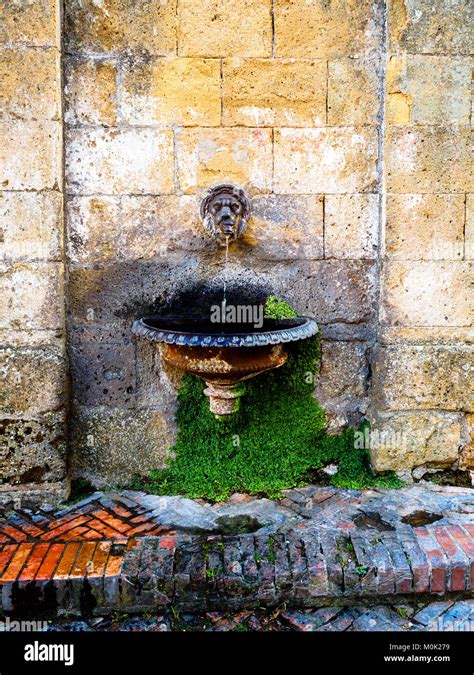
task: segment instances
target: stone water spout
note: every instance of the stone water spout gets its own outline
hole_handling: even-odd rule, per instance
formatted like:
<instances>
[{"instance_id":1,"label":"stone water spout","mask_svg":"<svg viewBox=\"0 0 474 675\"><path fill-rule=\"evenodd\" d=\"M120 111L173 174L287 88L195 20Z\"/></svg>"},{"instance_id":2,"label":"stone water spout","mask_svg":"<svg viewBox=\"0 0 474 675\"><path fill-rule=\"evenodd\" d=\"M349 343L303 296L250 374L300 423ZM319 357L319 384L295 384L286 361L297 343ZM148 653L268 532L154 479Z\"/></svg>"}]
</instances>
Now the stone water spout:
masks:
<instances>
[{"instance_id":1,"label":"stone water spout","mask_svg":"<svg viewBox=\"0 0 474 675\"><path fill-rule=\"evenodd\" d=\"M213 321L212 307L208 316L195 317L190 311L189 316L148 316L134 321L133 334L162 345L163 358L169 365L194 374L206 382L204 393L209 398L211 411L219 417L231 414L236 411L242 391L239 383L268 370L282 366L287 360L287 344L313 336L318 330L316 322L307 316L288 319L277 319L263 318L263 309L261 305L262 321L256 322L252 320L254 306L238 306L242 311L236 313L237 319L233 321ZM241 188L226 184L210 189L201 204L201 214L204 227L211 237L228 246L229 241L238 238L244 231L250 215L250 203Z\"/></svg>"}]
</instances>

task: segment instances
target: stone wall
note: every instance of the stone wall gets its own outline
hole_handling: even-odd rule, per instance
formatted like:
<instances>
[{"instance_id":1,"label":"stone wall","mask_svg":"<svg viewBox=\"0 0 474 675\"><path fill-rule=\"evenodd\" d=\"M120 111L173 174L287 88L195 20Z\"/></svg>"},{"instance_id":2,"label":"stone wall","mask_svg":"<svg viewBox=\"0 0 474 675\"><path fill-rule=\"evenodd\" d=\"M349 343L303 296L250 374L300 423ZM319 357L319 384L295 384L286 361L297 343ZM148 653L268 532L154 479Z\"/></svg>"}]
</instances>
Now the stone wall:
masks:
<instances>
[{"instance_id":1,"label":"stone wall","mask_svg":"<svg viewBox=\"0 0 474 675\"><path fill-rule=\"evenodd\" d=\"M67 494L65 418L67 398L65 349L63 228L62 209L62 123L60 17L58 1L30 2L24 0L0 4L0 86L2 97L0 117L1 134L0 155L0 250L1 264L0 354L1 366L0 425L2 442L0 452L0 503L58 500Z\"/></svg>"},{"instance_id":2,"label":"stone wall","mask_svg":"<svg viewBox=\"0 0 474 675\"><path fill-rule=\"evenodd\" d=\"M394 1L388 14L388 43L386 63L386 106L384 140L384 234L381 252L381 287L377 354L374 366L372 415L375 428L385 433L390 442L382 441L371 453L376 469L394 468L399 469L419 465L449 466L458 459L461 450L461 466L474 468L473 450L468 447L473 405L472 297L469 288L472 283L473 236L472 223L474 204L472 197L472 86L472 5L461 1L432 3L425 0L410 0L406 3ZM403 434L402 449L393 439L395 433Z\"/></svg>"},{"instance_id":3,"label":"stone wall","mask_svg":"<svg viewBox=\"0 0 474 675\"><path fill-rule=\"evenodd\" d=\"M175 392L154 348L131 341L130 324L139 314L172 301L175 291L202 283L221 287L224 274L233 282L282 294L302 312L317 316L323 331L323 368L317 393L330 412L332 428L358 421L366 410L370 351L374 336L380 171L378 162L383 18L381 3L368 0L353 7L344 2L329 12L321 2L314 4L240 0L235 3L181 1L123 4L69 3L66 19L66 103L67 221L69 246L71 363L74 381L76 469L96 482L123 480L160 464L174 432ZM231 247L229 269L223 271L223 254L204 233L196 215L205 189L219 182L236 182L252 197L253 220L245 240ZM352 87L358 105L347 105L347 88ZM323 24L329 27L324 42L319 38Z\"/></svg>"},{"instance_id":4,"label":"stone wall","mask_svg":"<svg viewBox=\"0 0 474 675\"><path fill-rule=\"evenodd\" d=\"M456 461L468 440L469 407L468 338L470 306L467 291L471 206L468 158L472 63L468 51L468 1L393 0L388 7L380 0L233 0L66 1L62 27L63 98L59 97L59 22L54 2L21 0L3 9L8 59L0 87L10 92L4 120L12 145L4 144L5 249L7 313L4 331L7 363L20 359L24 389L8 381L2 417L36 422L28 433L41 441L23 441L14 427L10 434L16 444L4 464L2 479L10 486L29 475L42 484L64 480L64 447L58 438L66 396L62 299L66 298L72 410L69 453L72 475L86 477L98 486L121 483L162 464L174 438L177 374L164 368L158 350L131 339L132 319L175 303L196 305L200 287L220 294L223 282L250 295L274 292L319 321L323 340L322 366L316 393L327 409L333 431L369 416L376 430L411 431L409 445L382 444L372 453L376 468L408 468L431 461L441 466ZM205 235L197 214L200 201L208 186L227 181L241 185L252 200L252 221L244 238L231 246L229 266L223 268L223 251ZM66 291L62 292L61 147L65 153Z\"/></svg>"}]
</instances>

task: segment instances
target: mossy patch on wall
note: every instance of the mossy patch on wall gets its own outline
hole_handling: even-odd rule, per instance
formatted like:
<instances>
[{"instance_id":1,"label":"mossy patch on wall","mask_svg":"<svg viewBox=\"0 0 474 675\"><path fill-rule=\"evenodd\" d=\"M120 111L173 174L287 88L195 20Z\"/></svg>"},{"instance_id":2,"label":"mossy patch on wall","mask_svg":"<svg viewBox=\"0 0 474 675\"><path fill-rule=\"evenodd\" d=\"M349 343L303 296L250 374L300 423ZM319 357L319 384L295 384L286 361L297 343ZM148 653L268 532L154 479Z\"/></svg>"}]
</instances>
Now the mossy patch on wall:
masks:
<instances>
[{"instance_id":1,"label":"mossy patch on wall","mask_svg":"<svg viewBox=\"0 0 474 675\"><path fill-rule=\"evenodd\" d=\"M320 359L320 342L318 336L288 345L289 356L285 365L242 383L245 392L238 411L229 417L216 419L209 409L208 399L203 395L204 383L193 375L185 375L178 396L177 423L180 431L173 449L174 458L164 470L152 472L151 480L141 487L162 494L180 494L190 497L222 501L235 491L279 497L282 490L302 485L311 481L314 471L331 463L338 463L338 473L331 478L334 485L358 488L366 488L375 485L396 487L401 484L394 474L375 475L370 466L367 450L354 448L354 432L351 428L338 436L327 435L325 412L314 397L314 385ZM285 303L272 296L266 302L265 315L274 318L287 318L296 316L295 312Z\"/></svg>"}]
</instances>

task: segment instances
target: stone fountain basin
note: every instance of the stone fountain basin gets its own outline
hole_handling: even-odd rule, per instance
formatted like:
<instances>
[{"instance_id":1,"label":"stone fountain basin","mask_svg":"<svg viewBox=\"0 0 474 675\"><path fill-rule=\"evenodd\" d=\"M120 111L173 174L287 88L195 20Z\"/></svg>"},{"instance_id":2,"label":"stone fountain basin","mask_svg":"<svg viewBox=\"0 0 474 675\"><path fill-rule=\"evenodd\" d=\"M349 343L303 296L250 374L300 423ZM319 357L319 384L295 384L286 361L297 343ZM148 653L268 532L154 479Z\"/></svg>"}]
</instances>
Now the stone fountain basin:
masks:
<instances>
[{"instance_id":1,"label":"stone fountain basin","mask_svg":"<svg viewBox=\"0 0 474 675\"><path fill-rule=\"evenodd\" d=\"M174 317L150 316L134 321L133 333L147 340L163 344L163 357L166 363L202 378L208 386L203 392L209 397L211 410L218 416L230 414L236 410L237 400L241 394L237 383L284 364L287 358L286 344L313 336L318 330L316 322L309 317L299 317L292 319L264 319L262 326L257 327L253 324L234 323L213 323L208 318L194 317Z\"/></svg>"}]
</instances>

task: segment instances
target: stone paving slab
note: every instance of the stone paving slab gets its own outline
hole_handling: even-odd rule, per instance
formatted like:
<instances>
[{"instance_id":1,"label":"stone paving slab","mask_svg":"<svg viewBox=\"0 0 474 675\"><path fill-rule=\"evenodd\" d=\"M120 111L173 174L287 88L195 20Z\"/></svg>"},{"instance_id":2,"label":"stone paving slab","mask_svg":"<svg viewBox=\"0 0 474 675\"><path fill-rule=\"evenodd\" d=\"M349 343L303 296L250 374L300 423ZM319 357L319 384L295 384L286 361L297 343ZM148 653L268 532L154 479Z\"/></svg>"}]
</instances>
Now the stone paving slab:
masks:
<instances>
[{"instance_id":1,"label":"stone paving slab","mask_svg":"<svg viewBox=\"0 0 474 675\"><path fill-rule=\"evenodd\" d=\"M328 605L315 609L303 610L286 608L245 610L234 613L221 611L193 613L158 608L155 613L148 612L144 615L87 617L82 619L68 619L46 622L37 629L48 632L165 632L171 631L212 632L377 632L382 631L416 633L428 631L453 632L474 632L474 599L459 602L399 604L365 606L361 605ZM14 618L9 625L4 626L3 630L18 630Z\"/></svg>"},{"instance_id":2,"label":"stone paving slab","mask_svg":"<svg viewBox=\"0 0 474 675\"><path fill-rule=\"evenodd\" d=\"M411 604L372 604L326 605L316 609L259 608L254 610L201 612L197 613L182 612L173 608L156 608L155 612L147 612L143 614L102 616L39 622L37 631L54 632L165 632L171 631L214 632L248 631L257 632L394 632L417 633L429 631L444 632L474 632L474 599L457 601L427 602L415 601ZM19 630L16 618L0 626L3 631Z\"/></svg>"},{"instance_id":3,"label":"stone paving slab","mask_svg":"<svg viewBox=\"0 0 474 675\"><path fill-rule=\"evenodd\" d=\"M34 512L26 510L6 513L0 518L0 583L3 612L11 613L34 609L52 614L104 614L117 609L129 612L171 605L194 611L266 606L316 607L326 599L365 598L461 594L470 598L474 585L474 524L470 521L474 506L472 489L409 488L397 491L353 491L311 486L287 492L283 503L236 495L223 505L210 505L176 497L156 497L138 492L97 493L78 503L55 512L46 508ZM408 517L419 525L413 526L403 521ZM242 533L227 534L241 527ZM341 626L348 619L340 615Z\"/></svg>"}]
</instances>

